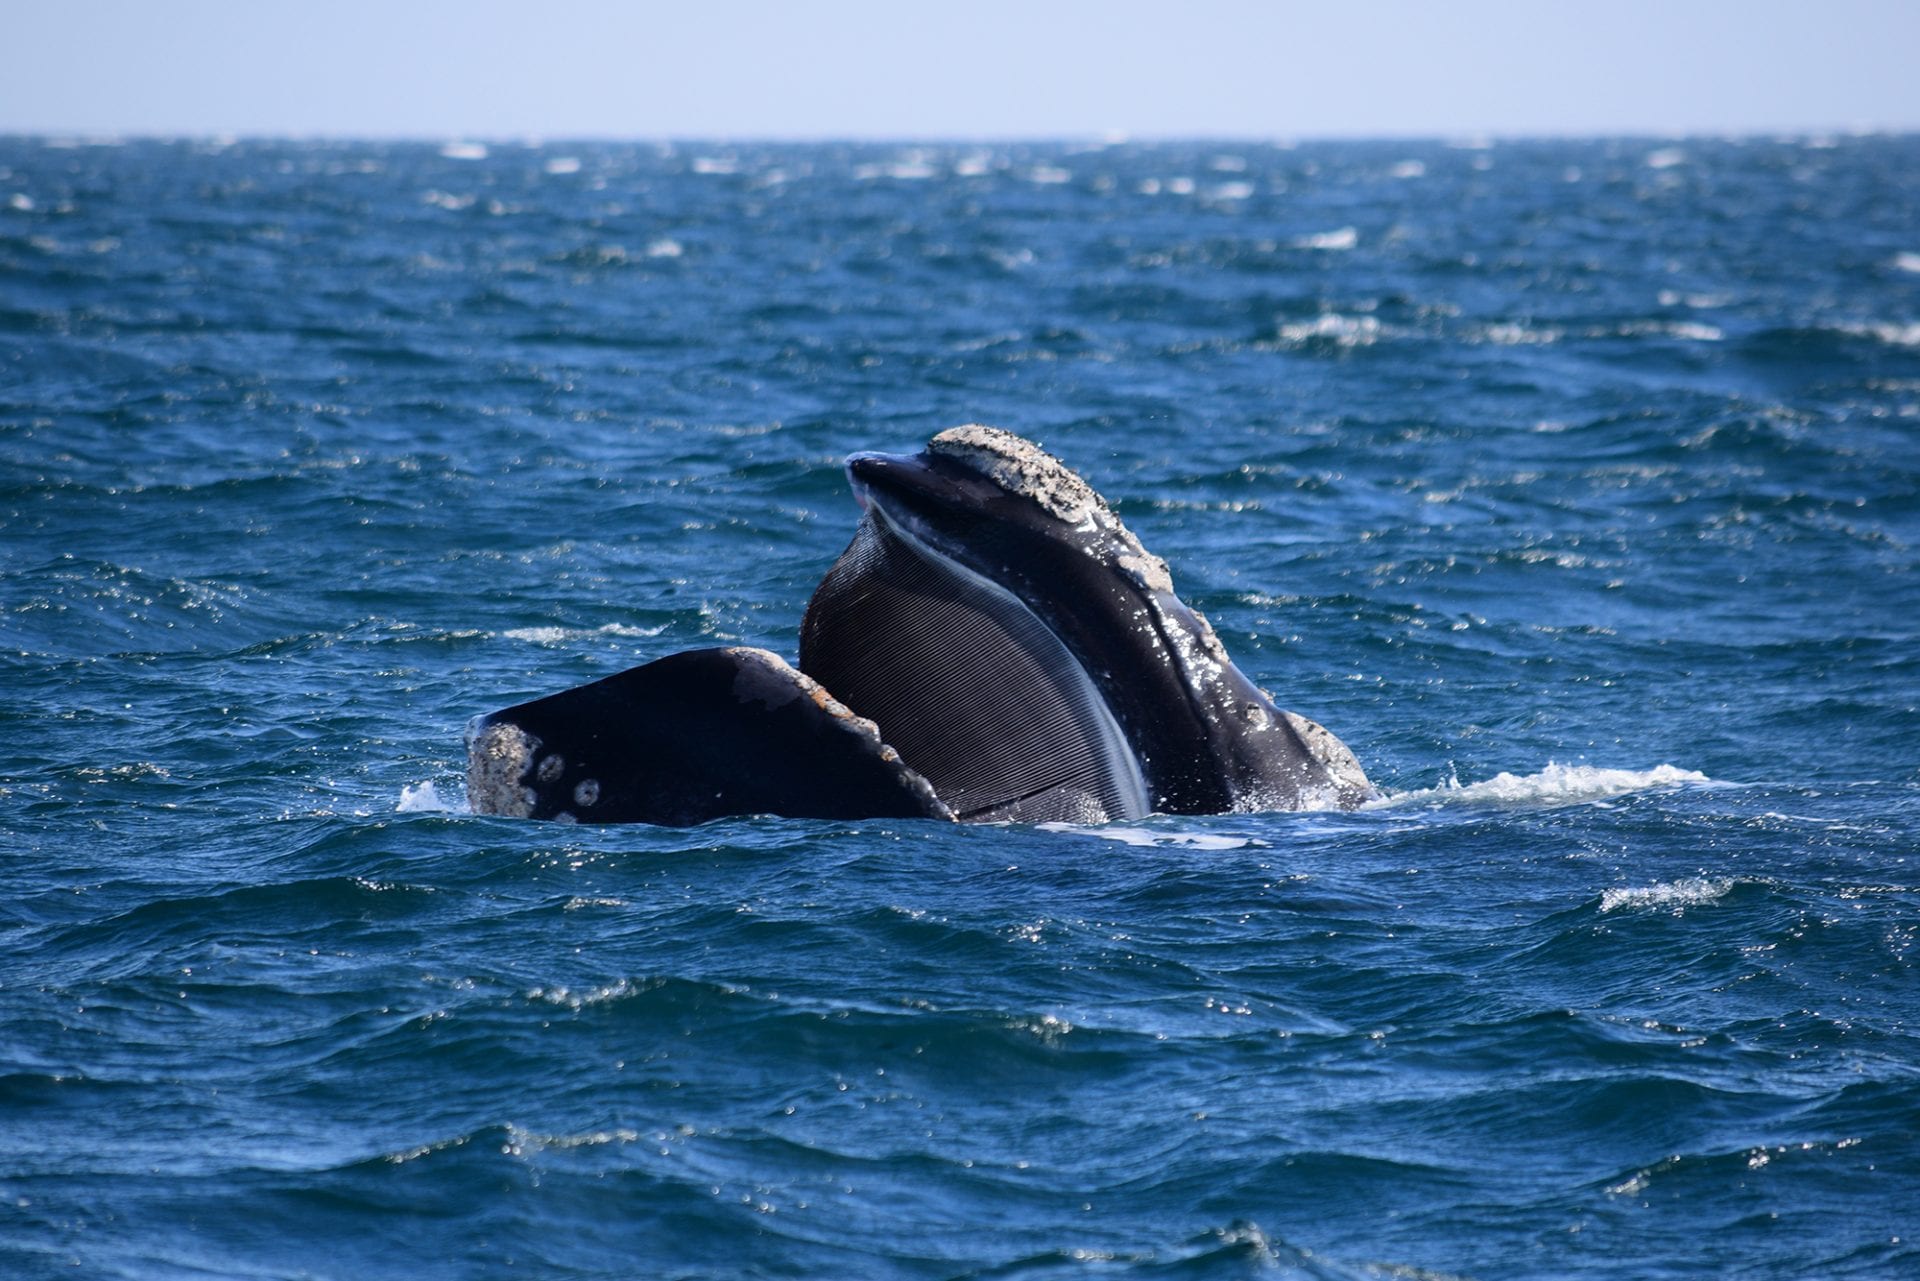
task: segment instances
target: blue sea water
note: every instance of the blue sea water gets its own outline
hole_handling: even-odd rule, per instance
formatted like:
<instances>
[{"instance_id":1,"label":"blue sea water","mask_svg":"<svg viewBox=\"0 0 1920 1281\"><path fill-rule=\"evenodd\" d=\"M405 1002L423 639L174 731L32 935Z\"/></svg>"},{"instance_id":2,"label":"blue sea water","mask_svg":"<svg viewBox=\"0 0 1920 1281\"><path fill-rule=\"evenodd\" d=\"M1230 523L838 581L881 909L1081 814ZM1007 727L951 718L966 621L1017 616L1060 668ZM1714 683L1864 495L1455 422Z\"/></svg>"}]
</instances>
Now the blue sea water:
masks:
<instances>
[{"instance_id":1,"label":"blue sea water","mask_svg":"<svg viewBox=\"0 0 1920 1281\"><path fill-rule=\"evenodd\" d=\"M1920 1276L1920 137L1733 140L958 147L0 140L0 1220L5 1277L1796 1278ZM690 647L747 642L791 655L804 602L856 522L839 459L978 420L1034 436L1104 491L1253 678L1351 744L1388 798L1357 813L1249 814L1054 828L746 819L689 829L567 828L466 814L460 729L470 716Z\"/></svg>"}]
</instances>

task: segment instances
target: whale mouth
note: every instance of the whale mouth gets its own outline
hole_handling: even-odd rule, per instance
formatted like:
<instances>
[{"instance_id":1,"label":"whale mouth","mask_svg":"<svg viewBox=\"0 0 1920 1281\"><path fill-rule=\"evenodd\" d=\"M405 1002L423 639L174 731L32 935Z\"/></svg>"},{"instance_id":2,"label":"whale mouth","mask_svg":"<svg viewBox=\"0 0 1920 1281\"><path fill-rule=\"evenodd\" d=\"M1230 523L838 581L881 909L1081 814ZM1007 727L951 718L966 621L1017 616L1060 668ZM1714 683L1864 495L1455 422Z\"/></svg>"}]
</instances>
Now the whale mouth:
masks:
<instances>
[{"instance_id":1,"label":"whale mouth","mask_svg":"<svg viewBox=\"0 0 1920 1281\"><path fill-rule=\"evenodd\" d=\"M870 513L878 506L889 509L896 525L911 518L904 509L907 496L923 497L936 491L935 479L924 461L919 456L870 451L860 451L847 456L843 469L856 502L864 513Z\"/></svg>"},{"instance_id":2,"label":"whale mouth","mask_svg":"<svg viewBox=\"0 0 1920 1281\"><path fill-rule=\"evenodd\" d=\"M862 716L872 719L963 821L1089 821L1144 817L1151 808L1140 763L1107 703L1083 665L1040 618L1011 591L921 539L882 496L872 495L854 539L814 594L801 630L801 668Z\"/></svg>"},{"instance_id":3,"label":"whale mouth","mask_svg":"<svg viewBox=\"0 0 1920 1281\"><path fill-rule=\"evenodd\" d=\"M843 471L847 479L854 499L863 513L872 509L872 499L869 485L855 469L856 460L861 460L874 455L869 452L861 452L848 456L843 466Z\"/></svg>"}]
</instances>

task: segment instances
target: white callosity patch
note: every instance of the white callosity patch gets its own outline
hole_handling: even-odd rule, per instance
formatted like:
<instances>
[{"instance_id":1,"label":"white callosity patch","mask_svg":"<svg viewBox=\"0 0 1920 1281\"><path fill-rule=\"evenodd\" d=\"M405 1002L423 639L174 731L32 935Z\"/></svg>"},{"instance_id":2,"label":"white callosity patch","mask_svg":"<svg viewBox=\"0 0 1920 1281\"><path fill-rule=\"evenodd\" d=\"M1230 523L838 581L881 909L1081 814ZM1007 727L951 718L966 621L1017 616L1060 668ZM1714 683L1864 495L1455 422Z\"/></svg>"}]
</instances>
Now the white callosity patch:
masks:
<instances>
[{"instance_id":1,"label":"white callosity patch","mask_svg":"<svg viewBox=\"0 0 1920 1281\"><path fill-rule=\"evenodd\" d=\"M960 461L1009 492L1029 498L1053 516L1074 526L1086 525L1101 514L1118 524L1103 499L1081 478L1053 456L1011 431L970 423L941 432L930 440L927 451Z\"/></svg>"},{"instance_id":2,"label":"white callosity patch","mask_svg":"<svg viewBox=\"0 0 1920 1281\"><path fill-rule=\"evenodd\" d=\"M532 816L536 798L534 792L522 784L541 741L514 724L500 722L477 727L469 725L467 783L469 808L475 813L523 817Z\"/></svg>"},{"instance_id":3,"label":"white callosity patch","mask_svg":"<svg viewBox=\"0 0 1920 1281\"><path fill-rule=\"evenodd\" d=\"M1299 736L1309 752L1328 772L1337 787L1351 790L1363 799L1371 799L1377 794L1367 778L1363 768L1352 752L1340 739L1317 722L1293 712L1281 710L1280 714Z\"/></svg>"},{"instance_id":4,"label":"white callosity patch","mask_svg":"<svg viewBox=\"0 0 1920 1281\"><path fill-rule=\"evenodd\" d=\"M1206 656L1221 667L1229 666L1231 661L1210 622L1199 610L1188 606L1187 611L1195 623L1195 634ZM1171 581L1167 579L1166 586L1162 589L1172 595ZM1163 564L1161 574L1162 578L1167 578Z\"/></svg>"},{"instance_id":5,"label":"white callosity patch","mask_svg":"<svg viewBox=\"0 0 1920 1281\"><path fill-rule=\"evenodd\" d=\"M1074 527L1107 533L1119 544L1113 551L1114 561L1140 588L1172 594L1174 590L1166 563L1146 550L1101 497L1084 479L1052 455L1012 432L976 423L944 430L929 441L928 451L963 463L1012 494L1025 497L1056 518Z\"/></svg>"}]
</instances>

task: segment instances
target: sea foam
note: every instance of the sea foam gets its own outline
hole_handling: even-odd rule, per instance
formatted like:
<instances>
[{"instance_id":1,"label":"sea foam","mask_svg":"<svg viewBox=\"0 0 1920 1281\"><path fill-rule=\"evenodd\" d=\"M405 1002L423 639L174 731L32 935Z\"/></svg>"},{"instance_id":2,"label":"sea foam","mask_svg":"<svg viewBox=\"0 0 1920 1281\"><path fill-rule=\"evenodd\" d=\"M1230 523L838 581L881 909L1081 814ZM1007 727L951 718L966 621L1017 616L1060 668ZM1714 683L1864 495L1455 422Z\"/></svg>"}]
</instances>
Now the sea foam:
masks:
<instances>
[{"instance_id":1,"label":"sea foam","mask_svg":"<svg viewBox=\"0 0 1920 1281\"><path fill-rule=\"evenodd\" d=\"M1661 908L1670 909L1677 914L1686 908L1712 902L1724 896L1736 883L1730 878L1690 877L1643 887L1620 887L1603 891L1599 909L1604 913L1622 909L1638 909Z\"/></svg>"},{"instance_id":2,"label":"sea foam","mask_svg":"<svg viewBox=\"0 0 1920 1281\"><path fill-rule=\"evenodd\" d=\"M1564 765L1551 762L1545 768L1525 776L1502 771L1487 780L1464 784L1453 778L1440 786L1390 795L1365 807L1369 809L1398 808L1419 805L1470 803L1553 806L1591 802L1658 787L1712 782L1705 774L1665 763L1642 771L1581 765Z\"/></svg>"},{"instance_id":3,"label":"sea foam","mask_svg":"<svg viewBox=\"0 0 1920 1281\"><path fill-rule=\"evenodd\" d=\"M449 813L462 814L470 812L462 798L451 799L441 796L434 781L428 780L415 784L403 785L395 810L400 813Z\"/></svg>"}]
</instances>

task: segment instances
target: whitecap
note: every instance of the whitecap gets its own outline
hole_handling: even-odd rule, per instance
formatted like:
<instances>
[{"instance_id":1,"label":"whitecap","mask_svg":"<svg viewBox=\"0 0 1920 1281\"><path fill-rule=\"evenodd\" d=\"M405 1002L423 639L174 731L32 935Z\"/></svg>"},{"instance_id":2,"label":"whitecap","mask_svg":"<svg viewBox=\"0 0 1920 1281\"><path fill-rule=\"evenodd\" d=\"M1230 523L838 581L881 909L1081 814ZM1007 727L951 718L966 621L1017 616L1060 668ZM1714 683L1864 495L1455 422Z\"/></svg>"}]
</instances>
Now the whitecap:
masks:
<instances>
[{"instance_id":1,"label":"whitecap","mask_svg":"<svg viewBox=\"0 0 1920 1281\"><path fill-rule=\"evenodd\" d=\"M564 175L576 173L581 169L581 162L579 158L570 156L552 157L546 161L544 167L544 172L550 175Z\"/></svg>"},{"instance_id":2,"label":"whitecap","mask_svg":"<svg viewBox=\"0 0 1920 1281\"><path fill-rule=\"evenodd\" d=\"M522 1157L550 1149L560 1150L637 1142L641 1137L638 1131L627 1127L616 1127L605 1130L573 1134L542 1134L511 1123L506 1126L507 1136L501 1147L502 1155Z\"/></svg>"},{"instance_id":3,"label":"whitecap","mask_svg":"<svg viewBox=\"0 0 1920 1281\"><path fill-rule=\"evenodd\" d=\"M1730 891L1735 883L1731 878L1690 877L1643 887L1628 887L1608 889L1601 896L1600 911L1605 913L1621 909L1670 908L1677 916L1686 908L1716 901Z\"/></svg>"},{"instance_id":4,"label":"whitecap","mask_svg":"<svg viewBox=\"0 0 1920 1281\"><path fill-rule=\"evenodd\" d=\"M1061 167L1043 164L1034 167L1027 175L1029 181L1042 185L1056 185L1071 182L1072 172Z\"/></svg>"},{"instance_id":5,"label":"whitecap","mask_svg":"<svg viewBox=\"0 0 1920 1281\"><path fill-rule=\"evenodd\" d=\"M484 160L488 155L488 149L484 144L461 141L449 141L441 147L439 153L443 158L473 161Z\"/></svg>"},{"instance_id":6,"label":"whitecap","mask_svg":"<svg viewBox=\"0 0 1920 1281\"><path fill-rule=\"evenodd\" d=\"M1487 326L1483 332L1484 339L1492 344L1505 346L1544 345L1559 341L1564 335L1564 331L1554 327L1534 328L1519 323L1503 322Z\"/></svg>"},{"instance_id":7,"label":"whitecap","mask_svg":"<svg viewBox=\"0 0 1920 1281\"><path fill-rule=\"evenodd\" d=\"M1303 343L1315 340L1328 340L1340 347L1349 348L1370 345L1377 341L1381 330L1380 322L1373 316L1350 317L1328 312L1310 321L1283 324L1277 333L1282 342Z\"/></svg>"},{"instance_id":8,"label":"whitecap","mask_svg":"<svg viewBox=\"0 0 1920 1281\"><path fill-rule=\"evenodd\" d=\"M403 1164L442 1151L464 1146L472 1140L470 1135L462 1135L454 1138L423 1144L385 1155L383 1159L391 1164Z\"/></svg>"},{"instance_id":9,"label":"whitecap","mask_svg":"<svg viewBox=\"0 0 1920 1281\"><path fill-rule=\"evenodd\" d=\"M441 796L434 782L430 780L415 784L403 785L395 810L400 813L465 813L469 812L463 800L457 801Z\"/></svg>"},{"instance_id":10,"label":"whitecap","mask_svg":"<svg viewBox=\"0 0 1920 1281\"><path fill-rule=\"evenodd\" d=\"M1843 323L1835 327L1840 332L1859 337L1870 337L1889 345L1911 347L1920 346L1920 322L1898 323L1882 322Z\"/></svg>"},{"instance_id":11,"label":"whitecap","mask_svg":"<svg viewBox=\"0 0 1920 1281\"><path fill-rule=\"evenodd\" d=\"M913 152L899 158L885 167L886 176L898 181L914 181L932 179L937 173L928 154L923 152Z\"/></svg>"},{"instance_id":12,"label":"whitecap","mask_svg":"<svg viewBox=\"0 0 1920 1281\"><path fill-rule=\"evenodd\" d=\"M1358 233L1355 227L1347 226L1335 230L1306 236L1296 239L1292 244L1297 248L1336 251L1344 251L1356 248L1358 241Z\"/></svg>"},{"instance_id":13,"label":"whitecap","mask_svg":"<svg viewBox=\"0 0 1920 1281\"><path fill-rule=\"evenodd\" d=\"M1657 149L1644 157L1644 164L1649 168L1657 170L1671 168L1684 164L1687 158L1685 152L1679 147Z\"/></svg>"},{"instance_id":14,"label":"whitecap","mask_svg":"<svg viewBox=\"0 0 1920 1281\"><path fill-rule=\"evenodd\" d=\"M1455 778L1438 787L1395 794L1366 805L1367 810L1439 803L1533 804L1551 806L1590 802L1654 788L1713 781L1702 773L1665 763L1643 771L1580 765L1564 765L1550 762L1545 768L1528 776L1502 772L1487 780L1463 785Z\"/></svg>"},{"instance_id":15,"label":"whitecap","mask_svg":"<svg viewBox=\"0 0 1920 1281\"><path fill-rule=\"evenodd\" d=\"M1085 826L1062 822L1049 822L1037 825L1042 830L1091 837L1137 847L1157 847L1223 850L1242 848L1251 844L1248 838L1220 834L1151 830L1146 828L1105 825Z\"/></svg>"},{"instance_id":16,"label":"whitecap","mask_svg":"<svg viewBox=\"0 0 1920 1281\"><path fill-rule=\"evenodd\" d=\"M1424 176L1426 172L1426 167L1424 163L1418 160L1404 160L1393 165L1389 171L1390 176L1397 179L1410 179Z\"/></svg>"},{"instance_id":17,"label":"whitecap","mask_svg":"<svg viewBox=\"0 0 1920 1281\"><path fill-rule=\"evenodd\" d=\"M1224 201L1243 200L1252 196L1255 190L1254 183L1243 181L1220 183L1209 192L1211 198Z\"/></svg>"},{"instance_id":18,"label":"whitecap","mask_svg":"<svg viewBox=\"0 0 1920 1281\"><path fill-rule=\"evenodd\" d=\"M681 257L684 251L682 244L670 238L660 238L649 243L645 250L647 258L668 259Z\"/></svg>"},{"instance_id":19,"label":"whitecap","mask_svg":"<svg viewBox=\"0 0 1920 1281\"><path fill-rule=\"evenodd\" d=\"M1920 273L1920 252L1899 252L1894 258L1893 265L1896 270L1914 273Z\"/></svg>"},{"instance_id":20,"label":"whitecap","mask_svg":"<svg viewBox=\"0 0 1920 1281\"><path fill-rule=\"evenodd\" d=\"M535 987L526 993L527 999L568 1008L576 1011L613 1001L618 1001L650 989L652 985L644 983L637 984L627 979L620 979L613 982L581 990L572 989L562 985Z\"/></svg>"},{"instance_id":21,"label":"whitecap","mask_svg":"<svg viewBox=\"0 0 1920 1281\"><path fill-rule=\"evenodd\" d=\"M594 628L573 628L550 626L509 629L501 634L506 638L544 645L574 643L599 637L647 638L659 635L666 629L665 623L650 628L614 623Z\"/></svg>"},{"instance_id":22,"label":"whitecap","mask_svg":"<svg viewBox=\"0 0 1920 1281\"><path fill-rule=\"evenodd\" d=\"M1585 331L1585 336L1597 338L1622 337L1637 337L1647 335L1667 336L1688 341L1715 342L1724 340L1724 332L1716 326L1692 321L1637 320L1624 322L1614 327L1595 327Z\"/></svg>"},{"instance_id":23,"label":"whitecap","mask_svg":"<svg viewBox=\"0 0 1920 1281\"><path fill-rule=\"evenodd\" d=\"M938 176L935 168L924 160L906 159L882 163L864 163L854 167L853 176L857 181L870 181L881 178L903 181L927 180Z\"/></svg>"},{"instance_id":24,"label":"whitecap","mask_svg":"<svg viewBox=\"0 0 1920 1281\"><path fill-rule=\"evenodd\" d=\"M697 157L692 162L693 173L704 175L730 175L738 172L738 161L730 157Z\"/></svg>"}]
</instances>

